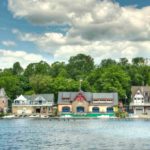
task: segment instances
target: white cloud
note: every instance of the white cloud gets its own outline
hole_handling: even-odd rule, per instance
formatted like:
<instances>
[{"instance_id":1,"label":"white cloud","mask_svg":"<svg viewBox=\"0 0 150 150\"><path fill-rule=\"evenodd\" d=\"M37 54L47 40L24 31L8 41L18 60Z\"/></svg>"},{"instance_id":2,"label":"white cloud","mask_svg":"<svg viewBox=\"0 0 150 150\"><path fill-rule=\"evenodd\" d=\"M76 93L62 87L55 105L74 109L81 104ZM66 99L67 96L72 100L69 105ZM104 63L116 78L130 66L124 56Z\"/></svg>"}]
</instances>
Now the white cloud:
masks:
<instances>
[{"instance_id":1,"label":"white cloud","mask_svg":"<svg viewBox=\"0 0 150 150\"><path fill-rule=\"evenodd\" d=\"M47 60L42 56L38 54L28 53L24 51L16 51L8 50L0 49L0 67L1 69L6 68L12 67L13 63L17 62L18 60L24 68L30 63L38 62L42 60L49 62L48 60Z\"/></svg>"},{"instance_id":2,"label":"white cloud","mask_svg":"<svg viewBox=\"0 0 150 150\"><path fill-rule=\"evenodd\" d=\"M0 42L5 46L10 47L16 46L16 43L14 41L6 40L8 41L4 41Z\"/></svg>"},{"instance_id":3,"label":"white cloud","mask_svg":"<svg viewBox=\"0 0 150 150\"><path fill-rule=\"evenodd\" d=\"M58 24L62 24L66 23L70 25L70 30L67 31L66 36L61 33L46 33L40 34L22 33L17 30L13 30L13 33L17 34L20 40L32 42L38 46L42 50L48 52L53 55L55 60L67 60L71 56L80 53L89 54L95 58L96 62L100 62L98 61L105 58L113 58L128 57L128 58L140 56L144 57L148 57L150 52L150 11L150 7L145 7L140 9L135 7L123 7L118 4L108 0L77 0L73 2L69 0L35 0L37 1L29 0L8 0L8 9L12 12L14 17L19 18L24 18L33 23L34 24L43 25Z\"/></svg>"},{"instance_id":4,"label":"white cloud","mask_svg":"<svg viewBox=\"0 0 150 150\"><path fill-rule=\"evenodd\" d=\"M68 34L73 37L79 35L83 38L89 40L103 40L107 39L114 40L150 40L150 17L149 13L150 11L150 7L147 7L140 9L133 7L121 7L118 3L114 3L108 0L76 0L72 5L72 1L68 0L50 0L52 1L46 0L39 0L35 1L31 0L9 0L8 6L9 10L13 13L14 17L21 17L25 18L35 24L40 24L42 25L55 23L60 24L67 23L71 25L72 29Z\"/></svg>"},{"instance_id":5,"label":"white cloud","mask_svg":"<svg viewBox=\"0 0 150 150\"><path fill-rule=\"evenodd\" d=\"M79 53L87 54L92 56L95 60L95 61L98 65L102 59L110 58L115 59L126 57L129 59L131 59L135 57L145 57L145 58L149 57L149 53L150 53L149 47L150 43L148 42L133 42L129 41L123 42L118 41L114 42L106 41L104 42L92 42L91 44L82 46L78 45L74 46L69 45L61 46L60 49L57 50L54 55L55 60L68 60L70 56L75 55Z\"/></svg>"}]
</instances>

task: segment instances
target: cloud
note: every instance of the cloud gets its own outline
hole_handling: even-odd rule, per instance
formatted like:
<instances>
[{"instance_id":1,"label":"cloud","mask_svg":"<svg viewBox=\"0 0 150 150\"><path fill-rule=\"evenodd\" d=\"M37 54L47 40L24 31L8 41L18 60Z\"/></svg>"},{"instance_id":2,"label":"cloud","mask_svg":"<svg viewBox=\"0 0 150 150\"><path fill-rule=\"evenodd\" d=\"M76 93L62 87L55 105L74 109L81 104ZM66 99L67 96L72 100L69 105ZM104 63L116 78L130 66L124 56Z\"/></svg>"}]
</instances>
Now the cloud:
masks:
<instances>
[{"instance_id":1,"label":"cloud","mask_svg":"<svg viewBox=\"0 0 150 150\"><path fill-rule=\"evenodd\" d=\"M103 40L107 39L114 40L150 40L150 18L149 14L150 10L150 7L146 7L141 9L134 7L121 7L118 3L114 3L108 0L76 0L72 6L72 1L66 0L43 0L45 1L39 0L35 1L31 0L25 1L27 0L8 0L8 6L9 10L13 13L14 17L18 17L25 18L31 22L35 24L45 25L54 24L52 23L61 24L66 23L70 24L72 28L68 34L72 37L79 35L83 38L87 40Z\"/></svg>"},{"instance_id":2,"label":"cloud","mask_svg":"<svg viewBox=\"0 0 150 150\"><path fill-rule=\"evenodd\" d=\"M9 41L4 41L0 42L5 46L10 47L16 46L16 43L13 41L7 40Z\"/></svg>"},{"instance_id":3,"label":"cloud","mask_svg":"<svg viewBox=\"0 0 150 150\"><path fill-rule=\"evenodd\" d=\"M106 42L92 42L91 44L82 46L80 45L73 46L69 45L62 46L55 52L54 56L55 60L68 60L70 56L75 55L76 55L79 53L90 55L95 59L96 64L99 64L102 59L110 58L115 59L126 57L126 58L131 59L135 57L145 57L145 58L149 57L150 50L149 49L149 42L134 42L128 41L124 42L120 41L113 42L109 41L104 41Z\"/></svg>"},{"instance_id":4,"label":"cloud","mask_svg":"<svg viewBox=\"0 0 150 150\"><path fill-rule=\"evenodd\" d=\"M44 25L59 24L68 24L70 27L66 33L67 34L48 32L42 34L24 33L14 29L13 33L17 35L20 40L25 41L31 42L38 46L40 49L49 53L54 56L54 60L67 60L71 56L80 53L89 54L95 58L96 62L100 62L98 61L105 58L115 58L126 57L128 58L140 56L145 57L149 56L150 38L150 6L141 8L136 8L135 6L125 7L120 6L118 3L114 3L109 0L77 0L73 3L72 1L68 0L33 0L21 0L8 0L8 8L13 14L14 18L24 18L34 24L46 26Z\"/></svg>"},{"instance_id":5,"label":"cloud","mask_svg":"<svg viewBox=\"0 0 150 150\"><path fill-rule=\"evenodd\" d=\"M29 53L28 53L24 51L14 51L10 50L0 49L0 61L1 59L0 67L1 69L6 68L12 67L13 63L17 62L18 60L24 68L30 63L37 62L41 61L42 60L49 62L50 61L46 60L43 56L37 54Z\"/></svg>"}]
</instances>

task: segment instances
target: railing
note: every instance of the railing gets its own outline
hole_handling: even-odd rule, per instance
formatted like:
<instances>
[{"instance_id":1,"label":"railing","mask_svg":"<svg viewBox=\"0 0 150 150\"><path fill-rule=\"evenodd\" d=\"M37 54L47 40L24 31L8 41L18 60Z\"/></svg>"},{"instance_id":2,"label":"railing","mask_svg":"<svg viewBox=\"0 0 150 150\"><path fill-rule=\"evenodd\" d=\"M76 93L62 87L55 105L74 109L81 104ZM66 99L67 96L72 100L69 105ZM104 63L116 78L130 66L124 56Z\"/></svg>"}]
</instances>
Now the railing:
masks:
<instances>
[{"instance_id":1,"label":"railing","mask_svg":"<svg viewBox=\"0 0 150 150\"><path fill-rule=\"evenodd\" d=\"M130 103L130 106L150 106L150 103L132 103L134 102Z\"/></svg>"},{"instance_id":2,"label":"railing","mask_svg":"<svg viewBox=\"0 0 150 150\"><path fill-rule=\"evenodd\" d=\"M12 106L52 106L54 104L50 102L45 102L47 103L13 103Z\"/></svg>"}]
</instances>

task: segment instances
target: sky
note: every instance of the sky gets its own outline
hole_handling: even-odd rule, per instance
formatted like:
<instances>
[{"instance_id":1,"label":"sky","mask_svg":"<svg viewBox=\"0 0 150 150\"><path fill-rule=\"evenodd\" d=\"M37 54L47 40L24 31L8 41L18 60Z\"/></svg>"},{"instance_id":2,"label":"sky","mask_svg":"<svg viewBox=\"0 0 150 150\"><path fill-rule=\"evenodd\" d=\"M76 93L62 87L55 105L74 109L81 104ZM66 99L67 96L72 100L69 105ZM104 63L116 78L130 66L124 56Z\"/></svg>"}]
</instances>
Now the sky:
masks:
<instances>
[{"instance_id":1,"label":"sky","mask_svg":"<svg viewBox=\"0 0 150 150\"><path fill-rule=\"evenodd\" d=\"M81 53L92 56L94 59L96 64L99 64L102 59L112 58L117 60L124 57L131 59L135 57L139 57L150 58L150 0L75 0L74 2L70 0L0 0L0 69L12 67L13 63L19 61L24 68L30 63L42 61L46 61L50 64L56 61L63 61L67 62L70 57Z\"/></svg>"}]
</instances>

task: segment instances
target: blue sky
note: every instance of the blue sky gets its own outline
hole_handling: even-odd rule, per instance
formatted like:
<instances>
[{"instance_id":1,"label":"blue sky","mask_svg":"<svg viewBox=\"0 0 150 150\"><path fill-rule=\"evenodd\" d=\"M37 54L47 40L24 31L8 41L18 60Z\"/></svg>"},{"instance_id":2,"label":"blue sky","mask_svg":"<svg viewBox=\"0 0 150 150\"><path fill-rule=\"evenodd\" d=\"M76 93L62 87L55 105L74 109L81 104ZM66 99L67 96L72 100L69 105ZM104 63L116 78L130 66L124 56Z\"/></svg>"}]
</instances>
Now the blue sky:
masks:
<instances>
[{"instance_id":1,"label":"blue sky","mask_svg":"<svg viewBox=\"0 0 150 150\"><path fill-rule=\"evenodd\" d=\"M125 57L129 58L141 56L144 57L149 57L150 48L150 23L149 19L150 9L150 0L123 0L103 1L91 0L87 1L83 0L77 0L73 7L69 0L64 0L64 5L60 0L56 1L52 0L51 1L47 0L44 1L40 0L0 0L0 68L11 67L15 61L19 61L25 67L30 63L38 61L42 59L50 63L57 61L67 61L70 56L82 53L93 56L97 64L103 59L108 58L118 59L121 57Z\"/></svg>"}]
</instances>

